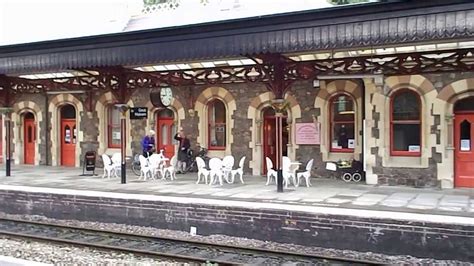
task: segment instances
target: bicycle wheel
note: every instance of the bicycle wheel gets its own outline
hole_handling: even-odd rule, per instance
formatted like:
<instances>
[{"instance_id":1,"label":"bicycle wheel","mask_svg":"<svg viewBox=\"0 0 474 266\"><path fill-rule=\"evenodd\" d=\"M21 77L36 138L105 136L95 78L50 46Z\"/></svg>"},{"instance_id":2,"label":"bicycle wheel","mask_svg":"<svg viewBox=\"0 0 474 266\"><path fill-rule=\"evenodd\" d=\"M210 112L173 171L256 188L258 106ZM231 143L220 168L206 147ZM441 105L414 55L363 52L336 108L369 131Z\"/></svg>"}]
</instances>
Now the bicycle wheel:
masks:
<instances>
[{"instance_id":1,"label":"bicycle wheel","mask_svg":"<svg viewBox=\"0 0 474 266\"><path fill-rule=\"evenodd\" d=\"M362 177L360 173L354 173L352 176L352 180L355 182L360 182L362 179Z\"/></svg>"},{"instance_id":2,"label":"bicycle wheel","mask_svg":"<svg viewBox=\"0 0 474 266\"><path fill-rule=\"evenodd\" d=\"M352 175L349 173L344 173L342 177L342 179L346 182L350 182L352 178Z\"/></svg>"},{"instance_id":3,"label":"bicycle wheel","mask_svg":"<svg viewBox=\"0 0 474 266\"><path fill-rule=\"evenodd\" d=\"M141 172L141 169L140 164L134 162L132 165L132 167L131 167L134 174L138 176L140 176Z\"/></svg>"}]
</instances>

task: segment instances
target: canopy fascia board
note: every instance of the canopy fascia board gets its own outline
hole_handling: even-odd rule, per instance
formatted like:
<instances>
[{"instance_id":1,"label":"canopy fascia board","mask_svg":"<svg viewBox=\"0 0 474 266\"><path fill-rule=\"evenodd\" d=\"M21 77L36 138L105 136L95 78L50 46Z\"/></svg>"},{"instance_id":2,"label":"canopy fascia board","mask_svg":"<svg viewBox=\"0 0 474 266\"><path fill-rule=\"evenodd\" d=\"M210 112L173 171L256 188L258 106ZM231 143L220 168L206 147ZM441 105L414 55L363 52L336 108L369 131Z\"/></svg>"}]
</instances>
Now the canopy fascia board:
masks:
<instances>
[{"instance_id":1,"label":"canopy fascia board","mask_svg":"<svg viewBox=\"0 0 474 266\"><path fill-rule=\"evenodd\" d=\"M124 33L0 47L0 74L27 73L68 69L124 65L142 65L160 62L183 62L187 61L225 58L266 53L289 53L299 51L309 51L329 49L345 49L436 41L444 41L456 39L464 39L474 36L474 4L463 1L420 1L431 3L413 3L381 3L357 6L349 8L326 9L299 13L229 21L189 26Z\"/></svg>"}]
</instances>

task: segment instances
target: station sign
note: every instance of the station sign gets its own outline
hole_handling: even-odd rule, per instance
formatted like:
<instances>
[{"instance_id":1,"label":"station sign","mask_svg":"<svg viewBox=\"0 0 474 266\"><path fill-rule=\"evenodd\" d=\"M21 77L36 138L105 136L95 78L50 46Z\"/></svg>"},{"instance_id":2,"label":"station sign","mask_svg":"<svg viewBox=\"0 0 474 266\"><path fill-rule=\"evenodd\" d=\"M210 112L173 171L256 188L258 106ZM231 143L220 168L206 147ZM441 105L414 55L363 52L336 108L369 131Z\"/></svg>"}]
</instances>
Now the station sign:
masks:
<instances>
[{"instance_id":1,"label":"station sign","mask_svg":"<svg viewBox=\"0 0 474 266\"><path fill-rule=\"evenodd\" d=\"M135 107L130 109L130 119L147 119L148 117L148 108L146 107Z\"/></svg>"}]
</instances>

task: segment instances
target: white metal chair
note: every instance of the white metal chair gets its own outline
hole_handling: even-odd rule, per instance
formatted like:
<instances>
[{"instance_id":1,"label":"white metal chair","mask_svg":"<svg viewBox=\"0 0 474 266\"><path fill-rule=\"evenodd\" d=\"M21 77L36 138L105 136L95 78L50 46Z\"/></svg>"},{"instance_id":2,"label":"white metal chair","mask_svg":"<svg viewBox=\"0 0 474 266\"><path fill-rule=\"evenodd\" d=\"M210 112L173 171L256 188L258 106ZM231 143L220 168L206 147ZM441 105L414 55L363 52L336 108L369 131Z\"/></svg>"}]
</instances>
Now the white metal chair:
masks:
<instances>
[{"instance_id":1,"label":"white metal chair","mask_svg":"<svg viewBox=\"0 0 474 266\"><path fill-rule=\"evenodd\" d=\"M144 177L144 180L146 180L148 174L150 174L151 178L153 175L153 171L151 166L148 160L143 155L139 155L140 169L141 167L140 177L138 178Z\"/></svg>"},{"instance_id":2,"label":"white metal chair","mask_svg":"<svg viewBox=\"0 0 474 266\"><path fill-rule=\"evenodd\" d=\"M162 180L164 178L162 168L161 161L162 163L161 156L158 154L152 154L152 155L148 157L148 160L151 171L152 176L153 180L155 176L161 175Z\"/></svg>"},{"instance_id":3,"label":"white metal chair","mask_svg":"<svg viewBox=\"0 0 474 266\"><path fill-rule=\"evenodd\" d=\"M104 172L102 178L105 178L106 173L107 175L107 176L110 180L110 177L112 173L112 171L115 171L114 167L115 167L112 162L110 158L107 154L101 154L104 166Z\"/></svg>"},{"instance_id":4,"label":"white metal chair","mask_svg":"<svg viewBox=\"0 0 474 266\"><path fill-rule=\"evenodd\" d=\"M197 184L200 182L201 178L202 175L205 182L205 184L207 184L209 176L210 176L210 170L206 169L205 161L201 158L200 157L196 157L196 161L198 170L198 178L196 184Z\"/></svg>"},{"instance_id":5,"label":"white metal chair","mask_svg":"<svg viewBox=\"0 0 474 266\"><path fill-rule=\"evenodd\" d=\"M221 159L217 158L211 158L209 162L210 174L209 172L210 180L209 185L212 186L217 180L218 179L221 186L223 185L223 174L224 176L222 169L223 164Z\"/></svg>"},{"instance_id":6,"label":"white metal chair","mask_svg":"<svg viewBox=\"0 0 474 266\"><path fill-rule=\"evenodd\" d=\"M121 153L114 153L111 158L112 163L114 167L114 174L118 179L118 173L122 172L121 171Z\"/></svg>"},{"instance_id":7,"label":"white metal chair","mask_svg":"<svg viewBox=\"0 0 474 266\"><path fill-rule=\"evenodd\" d=\"M273 164L270 158L269 157L265 157L266 161L267 175L267 180L266 185L269 185L273 177L275 180L275 182L276 184L277 174L276 170L273 169Z\"/></svg>"},{"instance_id":8,"label":"white metal chair","mask_svg":"<svg viewBox=\"0 0 474 266\"><path fill-rule=\"evenodd\" d=\"M236 175L239 174L240 179L242 184L244 184L243 177L243 169L246 157L244 156L240 159L239 164L239 168L235 169L236 170L231 170L231 183L233 183Z\"/></svg>"},{"instance_id":9,"label":"white metal chair","mask_svg":"<svg viewBox=\"0 0 474 266\"><path fill-rule=\"evenodd\" d=\"M309 187L311 186L310 179L311 175L311 171L313 164L314 159L312 159L307 163L306 167L306 171L305 172L297 173L297 181L296 186L299 186L300 182L300 180L303 176L305 178L307 187Z\"/></svg>"},{"instance_id":10,"label":"white metal chair","mask_svg":"<svg viewBox=\"0 0 474 266\"><path fill-rule=\"evenodd\" d=\"M290 183L290 178L292 179L295 186L296 186L296 176L295 171L292 171L291 168L291 160L289 157L283 156L282 159L282 168L283 182L285 186L285 188L287 188L289 183Z\"/></svg>"},{"instance_id":11,"label":"white metal chair","mask_svg":"<svg viewBox=\"0 0 474 266\"><path fill-rule=\"evenodd\" d=\"M228 155L224 157L222 161L222 171L225 179L227 183L233 183L233 180L230 179L231 173L234 163L235 160L233 156L232 155Z\"/></svg>"},{"instance_id":12,"label":"white metal chair","mask_svg":"<svg viewBox=\"0 0 474 266\"><path fill-rule=\"evenodd\" d=\"M172 157L170 161L170 165L168 167L164 167L162 171L163 171L163 179L166 179L167 174L168 175L170 176L170 180L175 180L176 178L176 169L177 159L176 155Z\"/></svg>"}]
</instances>

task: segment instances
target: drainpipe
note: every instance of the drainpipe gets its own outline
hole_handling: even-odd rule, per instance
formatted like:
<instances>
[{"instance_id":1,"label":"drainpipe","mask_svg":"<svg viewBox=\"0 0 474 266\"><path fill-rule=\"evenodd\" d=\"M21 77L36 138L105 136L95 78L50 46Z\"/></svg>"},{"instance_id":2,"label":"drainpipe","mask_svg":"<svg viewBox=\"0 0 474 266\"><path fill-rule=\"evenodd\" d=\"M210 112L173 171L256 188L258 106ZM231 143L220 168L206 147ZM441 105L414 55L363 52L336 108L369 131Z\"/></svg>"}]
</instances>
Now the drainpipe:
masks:
<instances>
[{"instance_id":1,"label":"drainpipe","mask_svg":"<svg viewBox=\"0 0 474 266\"><path fill-rule=\"evenodd\" d=\"M366 89L365 84L363 79L360 79L361 83L362 95L361 94L362 100L362 138L361 143L362 149L361 153L360 160L363 165L362 172L363 170L363 177L365 180L366 176L366 172L365 153L366 148L365 146L365 142L366 134L369 133L370 135L370 132L366 132L366 120L365 122L366 114Z\"/></svg>"},{"instance_id":2,"label":"drainpipe","mask_svg":"<svg viewBox=\"0 0 474 266\"><path fill-rule=\"evenodd\" d=\"M49 115L48 96L45 92L44 97L45 95L45 106L44 111L45 109L45 116L44 114L45 120L45 146L46 144L45 153L45 165L49 165L49 142L50 138L49 125Z\"/></svg>"}]
</instances>

